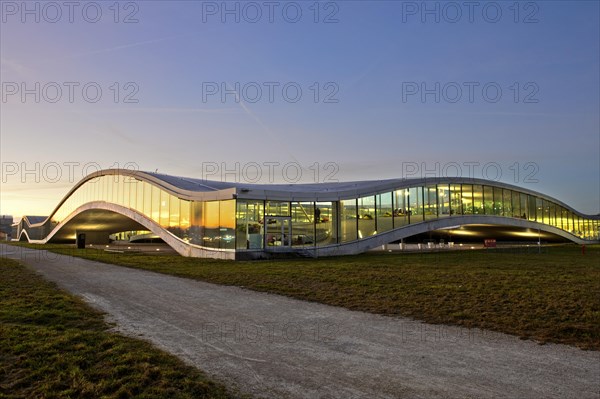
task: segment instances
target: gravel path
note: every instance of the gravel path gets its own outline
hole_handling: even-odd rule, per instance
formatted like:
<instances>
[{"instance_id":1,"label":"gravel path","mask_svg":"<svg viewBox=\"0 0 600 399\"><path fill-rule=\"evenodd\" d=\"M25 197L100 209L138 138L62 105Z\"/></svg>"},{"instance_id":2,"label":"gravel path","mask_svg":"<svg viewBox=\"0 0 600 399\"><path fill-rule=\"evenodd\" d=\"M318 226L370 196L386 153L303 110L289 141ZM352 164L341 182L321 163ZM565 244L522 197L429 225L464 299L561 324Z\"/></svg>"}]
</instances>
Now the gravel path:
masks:
<instances>
[{"instance_id":1,"label":"gravel path","mask_svg":"<svg viewBox=\"0 0 600 399\"><path fill-rule=\"evenodd\" d=\"M0 245L0 255L21 261L67 290L83 298L95 307L107 313L108 320L115 323L118 331L147 340L229 385L259 397L316 398L600 398L600 352L586 351L563 345L541 345L504 334L422 323L407 319L386 317L231 287L217 285L85 260L43 251Z\"/></svg>"}]
</instances>

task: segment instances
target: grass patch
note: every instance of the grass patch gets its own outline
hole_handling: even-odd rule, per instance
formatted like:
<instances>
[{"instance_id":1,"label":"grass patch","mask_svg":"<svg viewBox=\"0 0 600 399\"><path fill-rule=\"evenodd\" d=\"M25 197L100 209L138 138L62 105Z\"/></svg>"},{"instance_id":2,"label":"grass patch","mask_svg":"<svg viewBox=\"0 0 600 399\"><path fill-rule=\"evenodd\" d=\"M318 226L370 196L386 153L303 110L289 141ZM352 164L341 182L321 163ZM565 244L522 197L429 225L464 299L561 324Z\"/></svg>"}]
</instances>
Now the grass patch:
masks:
<instances>
[{"instance_id":1,"label":"grass patch","mask_svg":"<svg viewBox=\"0 0 600 399\"><path fill-rule=\"evenodd\" d=\"M118 254L92 249L77 249L60 245L28 246L105 262L221 284L239 286L352 309L388 315L401 315L433 323L453 324L471 328L482 328L511 334L545 343L550 342L574 345L584 349L600 350L600 245L588 246L584 257L579 246L573 245L550 247L543 253L514 253L491 250L438 252L434 253L372 254L332 258L238 262L191 258L169 255Z\"/></svg>"},{"instance_id":2,"label":"grass patch","mask_svg":"<svg viewBox=\"0 0 600 399\"><path fill-rule=\"evenodd\" d=\"M66 398L85 397L128 398L132 397L149 398L230 398L234 396L221 385L211 381L197 369L186 365L178 359L155 348L149 343L108 331L109 327L104 321L101 313L91 309L79 299L60 290L56 286L13 260L0 257L0 398Z\"/></svg>"}]
</instances>

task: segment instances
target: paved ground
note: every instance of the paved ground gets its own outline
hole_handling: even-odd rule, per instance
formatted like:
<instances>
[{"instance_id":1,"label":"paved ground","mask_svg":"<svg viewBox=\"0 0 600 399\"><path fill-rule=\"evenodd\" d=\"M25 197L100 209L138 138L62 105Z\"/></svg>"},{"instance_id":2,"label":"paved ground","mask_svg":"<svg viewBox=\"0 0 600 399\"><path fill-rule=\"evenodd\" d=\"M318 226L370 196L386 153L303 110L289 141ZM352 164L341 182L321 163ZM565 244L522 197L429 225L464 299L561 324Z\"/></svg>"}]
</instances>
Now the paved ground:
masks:
<instances>
[{"instance_id":1,"label":"paved ground","mask_svg":"<svg viewBox=\"0 0 600 399\"><path fill-rule=\"evenodd\" d=\"M541 345L506 335L462 328L430 325L399 318L390 318L231 287L221 286L79 259L47 252L0 245L0 255L22 261L48 278L107 313L109 320L115 322L119 331L146 339L231 386L260 397L316 398L600 398L600 353L559 345Z\"/></svg>"}]
</instances>

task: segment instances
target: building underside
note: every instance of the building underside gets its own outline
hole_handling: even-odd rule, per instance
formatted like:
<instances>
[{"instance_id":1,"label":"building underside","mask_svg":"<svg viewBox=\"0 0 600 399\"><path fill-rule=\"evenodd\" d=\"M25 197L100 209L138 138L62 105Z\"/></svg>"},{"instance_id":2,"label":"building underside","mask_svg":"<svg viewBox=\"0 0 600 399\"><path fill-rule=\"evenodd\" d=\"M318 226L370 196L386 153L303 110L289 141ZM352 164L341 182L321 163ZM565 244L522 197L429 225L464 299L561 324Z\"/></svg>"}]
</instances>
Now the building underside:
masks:
<instances>
[{"instance_id":1,"label":"building underside","mask_svg":"<svg viewBox=\"0 0 600 399\"><path fill-rule=\"evenodd\" d=\"M394 242L419 242L435 240L446 242L481 242L485 239L515 242L574 242L579 244L599 242L599 215L586 215L549 196L516 186L487 180L460 178L399 179L340 183L302 184L253 184L218 182L170 176L138 171L104 170L87 176L68 193L48 217L24 216L13 228L13 238L36 243L84 241L88 244L106 244L116 233L123 239L158 237L182 255L228 259L255 259L284 254L307 256L323 256L355 254Z\"/></svg>"}]
</instances>

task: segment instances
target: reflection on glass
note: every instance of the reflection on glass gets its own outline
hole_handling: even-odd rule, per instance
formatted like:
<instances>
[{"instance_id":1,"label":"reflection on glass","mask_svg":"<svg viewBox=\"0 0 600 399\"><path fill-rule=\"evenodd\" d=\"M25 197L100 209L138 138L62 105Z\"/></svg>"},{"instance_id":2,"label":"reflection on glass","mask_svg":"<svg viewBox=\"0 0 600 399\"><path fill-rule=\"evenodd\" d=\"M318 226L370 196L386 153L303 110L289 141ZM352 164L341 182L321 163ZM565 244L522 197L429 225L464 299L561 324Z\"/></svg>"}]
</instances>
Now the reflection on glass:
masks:
<instances>
[{"instance_id":1,"label":"reflection on glass","mask_svg":"<svg viewBox=\"0 0 600 399\"><path fill-rule=\"evenodd\" d=\"M431 185L424 188L424 211L425 219L430 220L437 219L438 215L437 204L437 190L435 185Z\"/></svg>"},{"instance_id":2,"label":"reflection on glass","mask_svg":"<svg viewBox=\"0 0 600 399\"><path fill-rule=\"evenodd\" d=\"M543 200L540 198L535 197L536 216L536 220L541 223L543 223Z\"/></svg>"},{"instance_id":3,"label":"reflection on glass","mask_svg":"<svg viewBox=\"0 0 600 399\"><path fill-rule=\"evenodd\" d=\"M191 201L191 222L189 232L189 237L192 244L200 245L204 244L203 240L204 236L204 203L199 201Z\"/></svg>"},{"instance_id":4,"label":"reflection on glass","mask_svg":"<svg viewBox=\"0 0 600 399\"><path fill-rule=\"evenodd\" d=\"M493 190L494 201L494 205L493 214L498 216L502 216L503 214L503 197L502 188L496 187L494 187Z\"/></svg>"},{"instance_id":5,"label":"reflection on glass","mask_svg":"<svg viewBox=\"0 0 600 399\"><path fill-rule=\"evenodd\" d=\"M439 184L438 187L439 214L439 217L445 217L450 216L451 212L450 203L450 190L448 184Z\"/></svg>"},{"instance_id":6,"label":"reflection on glass","mask_svg":"<svg viewBox=\"0 0 600 399\"><path fill-rule=\"evenodd\" d=\"M451 207L451 215L462 215L463 211L462 211L461 188L460 184L450 184Z\"/></svg>"},{"instance_id":7,"label":"reflection on glass","mask_svg":"<svg viewBox=\"0 0 600 399\"><path fill-rule=\"evenodd\" d=\"M512 208L512 217L517 218L522 218L521 204L520 199L520 193L516 191L512 191L512 196L511 200Z\"/></svg>"},{"instance_id":8,"label":"reflection on glass","mask_svg":"<svg viewBox=\"0 0 600 399\"><path fill-rule=\"evenodd\" d=\"M337 242L337 220L335 219L336 211L336 203L328 202L317 202L315 205L315 216L317 214L315 230L317 246L322 246L334 244Z\"/></svg>"},{"instance_id":9,"label":"reflection on glass","mask_svg":"<svg viewBox=\"0 0 600 399\"><path fill-rule=\"evenodd\" d=\"M219 248L220 242L220 234L219 230L220 226L219 218L220 216L220 212L219 201L209 201L204 203L204 230L203 245L208 247L215 248Z\"/></svg>"},{"instance_id":10,"label":"reflection on glass","mask_svg":"<svg viewBox=\"0 0 600 399\"><path fill-rule=\"evenodd\" d=\"M315 240L315 228L317 221L321 219L321 208L315 208L315 204L312 202L294 202L291 204L292 230L292 238L291 242L292 246L314 246Z\"/></svg>"},{"instance_id":11,"label":"reflection on glass","mask_svg":"<svg viewBox=\"0 0 600 399\"><path fill-rule=\"evenodd\" d=\"M391 230L393 227L393 216L392 193L390 192L386 193L377 195L377 213L376 211L377 222L376 224L378 232L383 232Z\"/></svg>"},{"instance_id":12,"label":"reflection on glass","mask_svg":"<svg viewBox=\"0 0 600 399\"><path fill-rule=\"evenodd\" d=\"M360 239L365 238L372 235L376 233L375 206L375 196L369 196L369 197L358 198L358 238Z\"/></svg>"},{"instance_id":13,"label":"reflection on glass","mask_svg":"<svg viewBox=\"0 0 600 399\"><path fill-rule=\"evenodd\" d=\"M219 230L220 241L219 248L224 249L235 249L235 200L227 200L223 201L220 201Z\"/></svg>"},{"instance_id":14,"label":"reflection on glass","mask_svg":"<svg viewBox=\"0 0 600 399\"><path fill-rule=\"evenodd\" d=\"M137 197L136 208L139 212L144 213L144 183L138 180L136 183L137 195ZM148 216L151 213L147 213Z\"/></svg>"},{"instance_id":15,"label":"reflection on glass","mask_svg":"<svg viewBox=\"0 0 600 399\"><path fill-rule=\"evenodd\" d=\"M159 222L162 227L167 228L169 225L169 212L170 208L169 199L169 195L166 191L160 190L160 211Z\"/></svg>"},{"instance_id":16,"label":"reflection on glass","mask_svg":"<svg viewBox=\"0 0 600 399\"><path fill-rule=\"evenodd\" d=\"M484 197L483 186L481 185L473 185L473 202L474 206L473 211L474 214L485 214L484 201Z\"/></svg>"},{"instance_id":17,"label":"reflection on glass","mask_svg":"<svg viewBox=\"0 0 600 399\"><path fill-rule=\"evenodd\" d=\"M409 223L416 223L424 221L423 206L423 187L414 187L409 189Z\"/></svg>"},{"instance_id":18,"label":"reflection on glass","mask_svg":"<svg viewBox=\"0 0 600 399\"><path fill-rule=\"evenodd\" d=\"M352 199L350 200L344 200L340 201L340 242L345 242L352 241L357 239L357 218L356 199Z\"/></svg>"},{"instance_id":19,"label":"reflection on glass","mask_svg":"<svg viewBox=\"0 0 600 399\"><path fill-rule=\"evenodd\" d=\"M512 193L510 190L504 189L502 190L503 196L502 205L503 215L508 217L512 217L513 215L512 202Z\"/></svg>"},{"instance_id":20,"label":"reflection on glass","mask_svg":"<svg viewBox=\"0 0 600 399\"><path fill-rule=\"evenodd\" d=\"M394 210L393 214L394 218L394 226L395 228L403 226L409 224L408 217L409 208L408 199L408 190L404 189L394 191Z\"/></svg>"},{"instance_id":21,"label":"reflection on glass","mask_svg":"<svg viewBox=\"0 0 600 399\"><path fill-rule=\"evenodd\" d=\"M279 201L268 201L266 206L266 210L265 214L268 216L290 216L290 206L289 202Z\"/></svg>"},{"instance_id":22,"label":"reflection on glass","mask_svg":"<svg viewBox=\"0 0 600 399\"><path fill-rule=\"evenodd\" d=\"M237 226L236 229L236 249L262 249L264 241L263 236L263 221L264 201L238 200L237 206L236 219Z\"/></svg>"}]
</instances>

